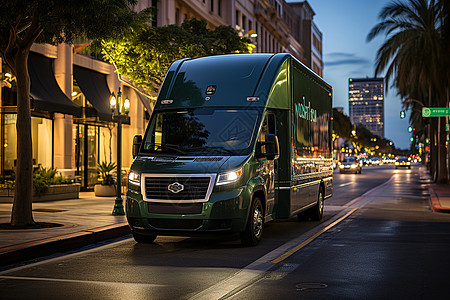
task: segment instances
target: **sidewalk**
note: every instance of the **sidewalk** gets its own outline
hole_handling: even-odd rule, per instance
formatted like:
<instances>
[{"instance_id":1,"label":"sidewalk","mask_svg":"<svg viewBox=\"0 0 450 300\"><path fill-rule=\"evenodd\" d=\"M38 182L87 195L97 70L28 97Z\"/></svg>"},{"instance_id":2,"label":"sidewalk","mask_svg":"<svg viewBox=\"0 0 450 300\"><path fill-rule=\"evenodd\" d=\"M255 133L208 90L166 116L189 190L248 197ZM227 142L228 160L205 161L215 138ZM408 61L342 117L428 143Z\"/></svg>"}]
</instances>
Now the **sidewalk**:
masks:
<instances>
[{"instance_id":1,"label":"sidewalk","mask_svg":"<svg viewBox=\"0 0 450 300\"><path fill-rule=\"evenodd\" d=\"M450 213L450 185L440 185L432 184L434 185L429 185L428 188L430 196L430 200L432 207L433 211L436 212Z\"/></svg>"},{"instance_id":2,"label":"sidewalk","mask_svg":"<svg viewBox=\"0 0 450 300\"><path fill-rule=\"evenodd\" d=\"M430 203L431 207L434 212L450 213L450 185L439 184L435 184L431 183L430 175L427 172L425 166L419 166L419 170L421 181L426 184L427 189L428 188L430 199Z\"/></svg>"},{"instance_id":3,"label":"sidewalk","mask_svg":"<svg viewBox=\"0 0 450 300\"><path fill-rule=\"evenodd\" d=\"M113 238L122 236L130 233L125 216L112 216L115 197L95 197L94 192L80 192L80 199L39 202L33 203L33 216L35 222L41 222L62 224L64 226L39 229L0 230L0 266L6 265L54 253L66 251ZM0 223L10 223L12 203L0 203Z\"/></svg>"},{"instance_id":4,"label":"sidewalk","mask_svg":"<svg viewBox=\"0 0 450 300\"><path fill-rule=\"evenodd\" d=\"M64 226L44 229L0 230L0 266L4 266L22 261L69 250L105 240L122 236L131 233L124 216L113 216L111 213L113 209L115 197L95 197L93 192L81 192L79 199L39 202L33 204L33 215L36 222L60 223ZM430 201L433 212L450 213L450 185L441 185L431 184L424 178L430 194ZM0 223L9 223L12 204L8 203L0 203Z\"/></svg>"}]
</instances>

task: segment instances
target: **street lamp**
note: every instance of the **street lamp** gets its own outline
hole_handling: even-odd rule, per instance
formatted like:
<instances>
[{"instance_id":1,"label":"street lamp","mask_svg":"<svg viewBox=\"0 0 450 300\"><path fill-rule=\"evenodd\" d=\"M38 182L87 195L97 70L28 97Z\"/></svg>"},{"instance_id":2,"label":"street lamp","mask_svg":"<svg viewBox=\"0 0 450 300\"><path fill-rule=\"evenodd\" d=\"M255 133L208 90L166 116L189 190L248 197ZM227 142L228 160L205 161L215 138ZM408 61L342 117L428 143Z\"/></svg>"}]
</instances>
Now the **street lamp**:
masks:
<instances>
[{"instance_id":1,"label":"street lamp","mask_svg":"<svg viewBox=\"0 0 450 300\"><path fill-rule=\"evenodd\" d=\"M122 123L130 120L128 115L130 108L130 103L129 99L122 100L122 93L119 86L119 90L116 97L113 91L110 97L110 106L112 113L112 119L117 122L118 127L117 134L117 177L116 196L115 203L112 215L123 215L125 214L123 205L123 201L121 195L121 159L122 153L121 149L122 143Z\"/></svg>"}]
</instances>

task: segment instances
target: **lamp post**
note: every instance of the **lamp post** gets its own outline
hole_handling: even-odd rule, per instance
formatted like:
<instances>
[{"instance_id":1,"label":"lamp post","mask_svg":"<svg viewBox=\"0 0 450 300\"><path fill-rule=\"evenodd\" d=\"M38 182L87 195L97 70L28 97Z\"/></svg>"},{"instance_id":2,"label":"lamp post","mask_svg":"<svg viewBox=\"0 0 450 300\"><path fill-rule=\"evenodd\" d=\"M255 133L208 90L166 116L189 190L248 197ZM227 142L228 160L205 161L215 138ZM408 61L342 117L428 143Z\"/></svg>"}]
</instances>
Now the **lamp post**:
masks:
<instances>
[{"instance_id":1,"label":"lamp post","mask_svg":"<svg viewBox=\"0 0 450 300\"><path fill-rule=\"evenodd\" d=\"M112 113L112 119L117 122L118 129L117 132L117 177L116 196L115 203L112 215L123 215L125 214L123 205L123 201L121 195L121 159L122 153L121 149L122 143L122 122L127 121L130 107L130 103L129 99L122 100L122 93L119 86L119 90L116 97L113 92L110 98L110 106Z\"/></svg>"}]
</instances>

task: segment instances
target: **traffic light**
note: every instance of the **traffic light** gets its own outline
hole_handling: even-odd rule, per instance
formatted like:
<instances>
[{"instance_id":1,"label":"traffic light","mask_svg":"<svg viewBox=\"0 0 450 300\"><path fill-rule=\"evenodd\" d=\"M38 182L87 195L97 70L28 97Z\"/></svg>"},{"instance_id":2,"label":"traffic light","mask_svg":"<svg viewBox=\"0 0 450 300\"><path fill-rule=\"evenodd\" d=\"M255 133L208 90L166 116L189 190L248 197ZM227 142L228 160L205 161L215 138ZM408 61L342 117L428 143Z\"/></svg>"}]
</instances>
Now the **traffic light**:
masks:
<instances>
[{"instance_id":1,"label":"traffic light","mask_svg":"<svg viewBox=\"0 0 450 300\"><path fill-rule=\"evenodd\" d=\"M401 111L400 112L400 118L403 119L404 119L406 115L404 110L403 110Z\"/></svg>"},{"instance_id":2,"label":"traffic light","mask_svg":"<svg viewBox=\"0 0 450 300\"><path fill-rule=\"evenodd\" d=\"M413 131L413 127L411 126L408 127L408 132L412 133L411 132Z\"/></svg>"}]
</instances>

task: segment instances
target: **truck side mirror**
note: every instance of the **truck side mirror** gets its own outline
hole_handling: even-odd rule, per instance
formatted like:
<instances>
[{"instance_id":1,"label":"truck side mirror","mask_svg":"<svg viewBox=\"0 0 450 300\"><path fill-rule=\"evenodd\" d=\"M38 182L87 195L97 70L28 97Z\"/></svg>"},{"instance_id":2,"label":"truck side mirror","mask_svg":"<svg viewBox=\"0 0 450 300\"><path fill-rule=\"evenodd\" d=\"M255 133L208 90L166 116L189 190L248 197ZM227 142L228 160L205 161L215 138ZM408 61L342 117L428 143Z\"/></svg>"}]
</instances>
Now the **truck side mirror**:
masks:
<instances>
[{"instance_id":1,"label":"truck side mirror","mask_svg":"<svg viewBox=\"0 0 450 300\"><path fill-rule=\"evenodd\" d=\"M133 139L132 154L133 158L134 158L139 154L139 150L142 142L142 135L135 135Z\"/></svg>"},{"instance_id":2,"label":"truck side mirror","mask_svg":"<svg viewBox=\"0 0 450 300\"><path fill-rule=\"evenodd\" d=\"M274 134L269 133L265 135L266 155L267 159L270 160L278 159L280 154L278 137Z\"/></svg>"},{"instance_id":3,"label":"truck side mirror","mask_svg":"<svg viewBox=\"0 0 450 300\"><path fill-rule=\"evenodd\" d=\"M266 134L265 137L265 141L263 142L258 142L258 148L257 146L256 157L259 159L266 158L269 160L279 159L279 144L277 136L274 134ZM265 151L264 153L263 151L263 146Z\"/></svg>"}]
</instances>

